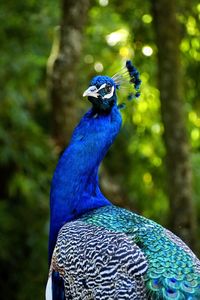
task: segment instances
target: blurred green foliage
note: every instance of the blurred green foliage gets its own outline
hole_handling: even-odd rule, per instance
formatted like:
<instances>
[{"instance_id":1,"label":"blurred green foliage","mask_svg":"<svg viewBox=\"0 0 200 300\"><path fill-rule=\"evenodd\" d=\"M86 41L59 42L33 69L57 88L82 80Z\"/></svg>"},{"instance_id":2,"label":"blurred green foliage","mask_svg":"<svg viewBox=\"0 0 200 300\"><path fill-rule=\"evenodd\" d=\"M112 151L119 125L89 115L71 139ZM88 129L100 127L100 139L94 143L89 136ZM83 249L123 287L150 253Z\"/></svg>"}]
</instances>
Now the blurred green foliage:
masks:
<instances>
[{"instance_id":1,"label":"blurred green foliage","mask_svg":"<svg viewBox=\"0 0 200 300\"><path fill-rule=\"evenodd\" d=\"M54 27L59 23L60 7L56 1L50 0L37 1L33 0L21 1L9 0L0 4L1 41L0 56L1 99L0 106L0 141L1 145L0 166L1 197L0 202L0 264L1 280L0 284L2 299L42 299L47 272L48 202L50 181L57 158L55 147L51 138L51 128L50 105L46 85L46 64L52 44ZM127 108L123 110L124 124L121 134L106 158L106 164L111 174L121 185L137 211L164 224L167 222L168 204L166 193L164 160L165 151L162 139L163 127L160 116L159 92L156 86L156 74L157 68L156 51L150 6L150 2L133 1L116 1L101 0L93 2L88 17L88 22L85 32L84 47L77 76L80 87L78 93L79 97L91 78L98 73L112 75L122 67L127 57L131 57L140 71L143 83L140 100L127 103ZM192 0L189 5L186 1L180 1L177 14L181 27L181 59L183 74L186 115L186 121L191 147L191 156L194 178L194 199L198 208L198 219L200 224L200 150L200 88L198 84L200 77L200 39L198 23L200 18L200 5L196 0ZM119 94L120 103L126 101L127 89L122 89Z\"/></svg>"},{"instance_id":2,"label":"blurred green foliage","mask_svg":"<svg viewBox=\"0 0 200 300\"><path fill-rule=\"evenodd\" d=\"M45 279L47 269L48 203L49 185L55 163L54 147L50 137L49 103L46 88L46 61L50 51L52 41L53 27L58 22L59 8L53 1L43 1L39 2L30 0L23 2L8 1L0 3L0 18L1 26L0 37L1 41L0 56L1 66L0 70L1 86L0 96L1 100L0 107L0 141L1 145L0 166L0 180L1 184L0 197L0 238L1 242L0 253L0 265L1 281L0 286L2 299L43 299Z\"/></svg>"}]
</instances>

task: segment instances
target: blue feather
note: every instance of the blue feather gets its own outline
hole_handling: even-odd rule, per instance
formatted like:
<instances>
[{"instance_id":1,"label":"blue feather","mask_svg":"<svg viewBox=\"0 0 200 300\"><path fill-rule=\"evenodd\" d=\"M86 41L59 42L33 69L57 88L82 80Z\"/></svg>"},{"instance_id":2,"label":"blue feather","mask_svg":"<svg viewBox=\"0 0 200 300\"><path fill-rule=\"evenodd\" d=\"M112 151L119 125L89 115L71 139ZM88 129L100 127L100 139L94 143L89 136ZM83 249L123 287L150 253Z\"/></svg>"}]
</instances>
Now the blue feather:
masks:
<instances>
[{"instance_id":1,"label":"blue feather","mask_svg":"<svg viewBox=\"0 0 200 300\"><path fill-rule=\"evenodd\" d=\"M50 209L51 213L49 243L49 262L50 262L53 251L60 228L67 222L78 217L89 210L110 204L109 200L106 199L99 189L98 178L98 169L101 162L106 153L113 142L120 129L122 120L118 108L114 106L110 115L98 115L98 117L94 118L95 113L92 109L83 117L79 124L75 129L69 146L65 151L59 161L54 174L51 186L50 199ZM82 137L80 141L80 136Z\"/></svg>"},{"instance_id":2,"label":"blue feather","mask_svg":"<svg viewBox=\"0 0 200 300\"><path fill-rule=\"evenodd\" d=\"M53 271L52 274L52 288L53 300L66 300L65 297L64 286L64 282L62 278L61 276L60 278L59 272L57 272Z\"/></svg>"}]
</instances>

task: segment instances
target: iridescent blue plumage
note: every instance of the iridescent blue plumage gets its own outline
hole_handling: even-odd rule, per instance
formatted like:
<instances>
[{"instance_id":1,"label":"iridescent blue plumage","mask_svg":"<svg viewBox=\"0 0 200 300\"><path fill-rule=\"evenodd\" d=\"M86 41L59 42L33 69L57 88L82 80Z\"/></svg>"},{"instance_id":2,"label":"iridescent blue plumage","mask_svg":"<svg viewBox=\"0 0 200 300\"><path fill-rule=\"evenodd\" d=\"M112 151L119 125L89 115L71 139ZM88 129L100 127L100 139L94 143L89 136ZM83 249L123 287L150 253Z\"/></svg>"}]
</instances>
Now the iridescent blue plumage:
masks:
<instances>
[{"instance_id":1,"label":"iridescent blue plumage","mask_svg":"<svg viewBox=\"0 0 200 300\"><path fill-rule=\"evenodd\" d=\"M68 147L63 154L59 161L54 174L51 186L50 201L50 210L51 214L50 225L49 250L49 261L51 260L51 256L54 248L59 229L68 221L75 219L82 214L89 210L110 204L110 202L104 197L99 188L98 181L98 168L102 160L117 134L121 125L121 116L115 105L110 114L100 115L96 115L96 113L93 109L87 112L75 129Z\"/></svg>"},{"instance_id":2,"label":"iridescent blue plumage","mask_svg":"<svg viewBox=\"0 0 200 300\"><path fill-rule=\"evenodd\" d=\"M115 87L116 89L116 85L114 80L108 76L96 76L91 80L90 85L91 86L96 86L98 88L105 83Z\"/></svg>"},{"instance_id":3,"label":"iridescent blue plumage","mask_svg":"<svg viewBox=\"0 0 200 300\"><path fill-rule=\"evenodd\" d=\"M55 171L52 182L50 200L51 212L49 246L49 252L50 274L47 286L46 300L81 299L91 299L99 300L116 299L121 300L125 299L140 300L151 299L180 300L187 299L194 300L200 299L200 262L188 247L176 236L156 223L143 217L126 210L113 206L107 198L101 193L98 182L98 169L101 162L119 132L122 120L117 104L116 90L119 84L116 80L105 76L96 76L91 82L89 88L83 93L93 105L92 109L84 115L79 124L75 129L68 147L60 159ZM128 61L127 68L137 90L139 89L140 81L138 72Z\"/></svg>"}]
</instances>

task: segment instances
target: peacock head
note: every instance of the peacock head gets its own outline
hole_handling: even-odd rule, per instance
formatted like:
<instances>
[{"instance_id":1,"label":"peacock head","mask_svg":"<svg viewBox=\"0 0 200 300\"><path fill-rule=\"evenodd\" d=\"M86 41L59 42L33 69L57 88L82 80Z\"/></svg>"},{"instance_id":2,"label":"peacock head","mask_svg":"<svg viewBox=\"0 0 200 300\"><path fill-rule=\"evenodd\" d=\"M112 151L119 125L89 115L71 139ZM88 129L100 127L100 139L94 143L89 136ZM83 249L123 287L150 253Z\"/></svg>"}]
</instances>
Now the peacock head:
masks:
<instances>
[{"instance_id":1,"label":"peacock head","mask_svg":"<svg viewBox=\"0 0 200 300\"><path fill-rule=\"evenodd\" d=\"M89 101L92 103L95 112L100 113L109 113L114 105L117 103L117 99L116 90L120 88L122 85L131 83L134 88L135 92L130 92L127 98L129 100L131 100L134 98L138 98L140 94L139 90L140 88L141 81L139 77L139 71L135 68L130 60L128 60L123 68L111 78L107 76L98 76L94 77L91 81L88 89L83 93L83 97L87 96ZM119 104L117 108L124 107L124 103L120 105Z\"/></svg>"},{"instance_id":2,"label":"peacock head","mask_svg":"<svg viewBox=\"0 0 200 300\"><path fill-rule=\"evenodd\" d=\"M83 93L83 97L87 96L89 101L91 102L95 111L99 113L104 112L108 112L109 113L113 106L114 105L115 105L117 101L116 90L117 87L113 79L107 76L96 76L91 80L89 88Z\"/></svg>"}]
</instances>

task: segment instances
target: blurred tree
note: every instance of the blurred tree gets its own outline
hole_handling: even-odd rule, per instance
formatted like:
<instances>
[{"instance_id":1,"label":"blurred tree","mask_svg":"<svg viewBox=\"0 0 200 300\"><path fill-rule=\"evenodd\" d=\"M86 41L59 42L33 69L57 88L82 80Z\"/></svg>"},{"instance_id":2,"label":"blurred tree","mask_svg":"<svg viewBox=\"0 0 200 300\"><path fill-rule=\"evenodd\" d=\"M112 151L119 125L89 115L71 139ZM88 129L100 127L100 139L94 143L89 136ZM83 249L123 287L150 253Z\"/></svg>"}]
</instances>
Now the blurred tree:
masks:
<instances>
[{"instance_id":1,"label":"blurred tree","mask_svg":"<svg viewBox=\"0 0 200 300\"><path fill-rule=\"evenodd\" d=\"M78 120L78 104L76 96L77 96L77 80L78 76L77 71L77 67L79 63L79 58L81 53L82 43L82 34L86 20L89 6L89 0L82 0L78 1L68 0L63 0L61 10L61 23L59 28L55 32L55 37L51 54L48 61L48 72L50 79L50 94L52 105L52 116L53 136L57 144L60 148L60 152L69 140L73 129Z\"/></svg>"},{"instance_id":2,"label":"blurred tree","mask_svg":"<svg viewBox=\"0 0 200 300\"><path fill-rule=\"evenodd\" d=\"M196 242L196 216L192 199L191 170L189 151L189 146L187 138L184 114L184 107L183 102L184 94L182 90L181 70L180 61L180 40L181 42L180 30L176 15L176 1L172 0L162 0L152 1L152 9L154 21L154 25L156 36L156 42L158 50L158 78L160 93L162 118L164 126L164 139L167 151L166 156L166 161L168 173L168 188L170 203L170 226L173 232L182 237L194 250Z\"/></svg>"}]
</instances>

